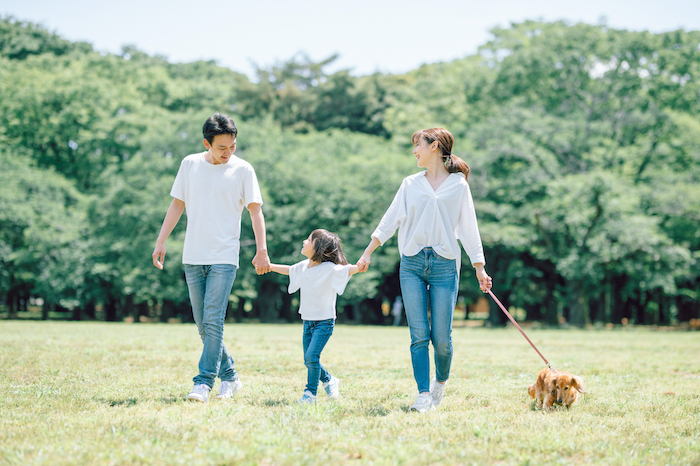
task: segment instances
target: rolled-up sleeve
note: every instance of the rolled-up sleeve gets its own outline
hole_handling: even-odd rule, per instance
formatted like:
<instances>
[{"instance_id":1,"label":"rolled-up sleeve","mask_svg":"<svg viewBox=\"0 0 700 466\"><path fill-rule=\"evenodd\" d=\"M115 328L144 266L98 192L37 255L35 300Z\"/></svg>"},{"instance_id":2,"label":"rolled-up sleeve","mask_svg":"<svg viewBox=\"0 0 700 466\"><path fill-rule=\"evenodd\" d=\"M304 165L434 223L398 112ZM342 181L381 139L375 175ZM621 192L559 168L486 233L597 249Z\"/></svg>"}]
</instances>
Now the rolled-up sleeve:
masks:
<instances>
[{"instance_id":1,"label":"rolled-up sleeve","mask_svg":"<svg viewBox=\"0 0 700 466\"><path fill-rule=\"evenodd\" d=\"M469 185L465 184L460 215L456 229L456 237L460 240L465 251L469 257L472 264L479 263L485 264L485 258L477 222L475 210L470 190Z\"/></svg>"},{"instance_id":2,"label":"rolled-up sleeve","mask_svg":"<svg viewBox=\"0 0 700 466\"><path fill-rule=\"evenodd\" d=\"M382 245L390 238L394 235L396 231L405 220L407 216L406 201L406 182L404 179L390 206L382 218L379 224L371 236L378 239Z\"/></svg>"}]
</instances>

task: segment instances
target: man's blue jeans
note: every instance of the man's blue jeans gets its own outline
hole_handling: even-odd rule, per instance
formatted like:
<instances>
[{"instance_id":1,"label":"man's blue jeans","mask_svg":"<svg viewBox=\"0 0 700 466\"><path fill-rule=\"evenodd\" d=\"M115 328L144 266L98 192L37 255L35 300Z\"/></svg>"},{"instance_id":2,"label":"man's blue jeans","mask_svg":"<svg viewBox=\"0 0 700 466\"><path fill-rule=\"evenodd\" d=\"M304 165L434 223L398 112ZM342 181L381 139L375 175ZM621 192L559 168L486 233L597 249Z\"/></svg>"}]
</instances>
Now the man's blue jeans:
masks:
<instances>
[{"instance_id":1,"label":"man's blue jeans","mask_svg":"<svg viewBox=\"0 0 700 466\"><path fill-rule=\"evenodd\" d=\"M433 342L437 382L448 381L453 351L451 336L453 315L458 295L458 277L456 267L456 261L443 258L428 247L424 249L414 256L402 256L399 273L404 305L411 336L411 354L414 376L420 393L429 391L430 377L429 342Z\"/></svg>"},{"instance_id":2,"label":"man's blue jeans","mask_svg":"<svg viewBox=\"0 0 700 466\"><path fill-rule=\"evenodd\" d=\"M202 354L199 363L199 374L193 379L195 384L205 384L212 388L217 376L223 381L234 381L238 378L233 359L226 349L223 339L223 327L230 294L236 275L237 270L236 266L229 264L216 264L214 265L185 265L185 273L195 322L204 345Z\"/></svg>"},{"instance_id":3,"label":"man's blue jeans","mask_svg":"<svg viewBox=\"0 0 700 466\"><path fill-rule=\"evenodd\" d=\"M307 368L307 381L306 390L310 391L313 395L317 394L319 380L323 383L328 383L331 379L331 374L320 364L320 357L321 353L333 332L335 320L332 319L317 321L304 321L303 336L304 362Z\"/></svg>"}]
</instances>

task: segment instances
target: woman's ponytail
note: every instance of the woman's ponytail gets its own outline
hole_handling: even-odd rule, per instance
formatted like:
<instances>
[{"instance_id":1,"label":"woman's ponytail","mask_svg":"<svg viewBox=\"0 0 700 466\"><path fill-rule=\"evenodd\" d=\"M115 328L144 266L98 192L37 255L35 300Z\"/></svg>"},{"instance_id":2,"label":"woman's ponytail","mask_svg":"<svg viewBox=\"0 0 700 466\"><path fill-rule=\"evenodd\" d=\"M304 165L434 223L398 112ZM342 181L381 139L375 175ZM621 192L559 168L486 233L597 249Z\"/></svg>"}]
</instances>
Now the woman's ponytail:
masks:
<instances>
[{"instance_id":1,"label":"woman's ponytail","mask_svg":"<svg viewBox=\"0 0 700 466\"><path fill-rule=\"evenodd\" d=\"M443 155L443 156L447 170L451 173L456 173L460 172L464 174L466 180L468 178L470 170L466 162L459 157L453 154Z\"/></svg>"}]
</instances>

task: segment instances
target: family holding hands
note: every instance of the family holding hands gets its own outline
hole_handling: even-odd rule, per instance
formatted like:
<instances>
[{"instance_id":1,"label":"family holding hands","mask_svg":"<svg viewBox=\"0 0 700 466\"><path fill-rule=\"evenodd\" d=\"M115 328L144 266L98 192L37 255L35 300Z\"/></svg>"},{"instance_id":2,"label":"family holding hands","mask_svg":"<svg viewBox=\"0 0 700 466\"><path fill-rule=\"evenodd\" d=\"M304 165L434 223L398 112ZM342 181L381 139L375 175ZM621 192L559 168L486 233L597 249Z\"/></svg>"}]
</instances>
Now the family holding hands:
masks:
<instances>
[{"instance_id":1,"label":"family holding hands","mask_svg":"<svg viewBox=\"0 0 700 466\"><path fill-rule=\"evenodd\" d=\"M216 399L231 398L242 386L232 358L224 345L223 328L230 293L239 265L241 218L244 206L250 212L257 250L253 262L258 274L273 272L289 276L289 294L300 290L300 312L303 323L304 362L307 368L307 383L300 403L315 403L320 383L330 399L338 398L340 380L329 373L320 362L320 355L333 332L336 316L336 297L343 293L352 275L367 271L374 251L398 231L398 245L401 256L399 275L402 296L411 337L411 358L418 394L410 410L426 412L441 404L450 371L452 356L452 319L457 299L461 259L460 240L472 264L482 290L491 289L492 281L484 269L485 261L472 198L467 179L470 169L463 160L452 154L453 136L443 128L418 130L412 137L417 166L426 169L404 179L387 211L372 234L369 244L356 264L347 264L338 235L323 229L314 229L303 242L301 253L307 259L292 265L272 264L268 256L262 198L254 169L249 163L235 156L237 129L231 117L216 113L203 126L205 152L189 155L183 159L170 192L173 199L164 219L152 256L154 265L162 270L166 251L165 242L185 211L188 217L182 259L194 317L203 345L198 374L188 399L206 402L217 377L222 379ZM432 340L436 374L430 378L429 344Z\"/></svg>"}]
</instances>

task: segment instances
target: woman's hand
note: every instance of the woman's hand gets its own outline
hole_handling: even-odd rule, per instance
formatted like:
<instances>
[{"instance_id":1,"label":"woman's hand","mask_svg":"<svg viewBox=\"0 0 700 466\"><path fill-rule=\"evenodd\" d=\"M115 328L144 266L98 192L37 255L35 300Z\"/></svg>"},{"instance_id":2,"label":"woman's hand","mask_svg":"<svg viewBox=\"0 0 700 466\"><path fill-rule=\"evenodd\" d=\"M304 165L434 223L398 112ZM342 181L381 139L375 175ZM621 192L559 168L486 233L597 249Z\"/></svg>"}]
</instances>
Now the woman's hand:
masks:
<instances>
[{"instance_id":1,"label":"woman's hand","mask_svg":"<svg viewBox=\"0 0 700 466\"><path fill-rule=\"evenodd\" d=\"M479 282L480 288L484 293L491 289L492 285L492 279L486 272L484 267L482 263L473 264L476 270L476 276Z\"/></svg>"}]
</instances>

